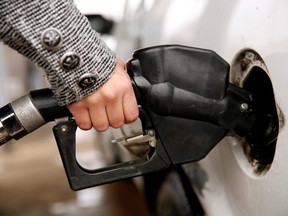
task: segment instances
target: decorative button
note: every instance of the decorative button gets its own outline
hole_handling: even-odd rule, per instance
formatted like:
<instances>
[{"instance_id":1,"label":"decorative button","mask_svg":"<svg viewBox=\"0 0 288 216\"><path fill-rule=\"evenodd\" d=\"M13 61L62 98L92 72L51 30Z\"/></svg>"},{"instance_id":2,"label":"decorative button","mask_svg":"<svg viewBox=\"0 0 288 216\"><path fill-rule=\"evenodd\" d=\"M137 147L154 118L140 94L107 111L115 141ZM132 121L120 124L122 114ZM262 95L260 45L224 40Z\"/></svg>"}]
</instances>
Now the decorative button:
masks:
<instances>
[{"instance_id":1,"label":"decorative button","mask_svg":"<svg viewBox=\"0 0 288 216\"><path fill-rule=\"evenodd\" d=\"M61 32L54 28L49 28L45 30L44 30L41 36L41 41L44 47L49 50L56 50L60 48L62 43L62 37Z\"/></svg>"},{"instance_id":2,"label":"decorative button","mask_svg":"<svg viewBox=\"0 0 288 216\"><path fill-rule=\"evenodd\" d=\"M78 82L78 86L83 89L86 89L93 86L97 81L98 79L97 75L89 73L83 75L79 78Z\"/></svg>"},{"instance_id":3,"label":"decorative button","mask_svg":"<svg viewBox=\"0 0 288 216\"><path fill-rule=\"evenodd\" d=\"M71 51L72 52L68 52L64 54L60 60L60 64L61 68L67 71L72 70L76 68L80 65L81 60L80 56L76 53Z\"/></svg>"}]
</instances>

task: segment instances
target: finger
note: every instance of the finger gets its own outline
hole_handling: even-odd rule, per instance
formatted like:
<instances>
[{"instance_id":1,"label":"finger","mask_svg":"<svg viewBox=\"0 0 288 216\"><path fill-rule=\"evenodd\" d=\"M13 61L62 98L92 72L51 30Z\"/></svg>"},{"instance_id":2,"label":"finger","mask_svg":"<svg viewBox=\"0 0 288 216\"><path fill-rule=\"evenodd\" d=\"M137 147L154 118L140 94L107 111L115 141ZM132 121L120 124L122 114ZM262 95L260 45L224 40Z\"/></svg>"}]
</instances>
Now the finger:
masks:
<instances>
[{"instance_id":1,"label":"finger","mask_svg":"<svg viewBox=\"0 0 288 216\"><path fill-rule=\"evenodd\" d=\"M108 129L109 125L109 123L105 107L106 106L102 104L98 104L91 107L89 107L89 110L90 118L92 122L93 126L97 131L102 132Z\"/></svg>"},{"instance_id":2,"label":"finger","mask_svg":"<svg viewBox=\"0 0 288 216\"><path fill-rule=\"evenodd\" d=\"M92 127L92 123L90 117L89 112L87 108L79 107L78 104L72 104L67 106L69 110L73 116L75 120L78 127L83 130L90 130Z\"/></svg>"},{"instance_id":3,"label":"finger","mask_svg":"<svg viewBox=\"0 0 288 216\"><path fill-rule=\"evenodd\" d=\"M132 89L130 90L132 91L128 91L123 98L123 109L125 121L125 123L130 123L134 121L138 118L139 112L139 111L136 98Z\"/></svg>"},{"instance_id":4,"label":"finger","mask_svg":"<svg viewBox=\"0 0 288 216\"><path fill-rule=\"evenodd\" d=\"M124 116L122 102L122 98L120 98L115 101L112 101L114 102L108 104L106 108L107 118L108 116L109 125L113 127L114 128L118 128L124 125L125 121Z\"/></svg>"}]
</instances>

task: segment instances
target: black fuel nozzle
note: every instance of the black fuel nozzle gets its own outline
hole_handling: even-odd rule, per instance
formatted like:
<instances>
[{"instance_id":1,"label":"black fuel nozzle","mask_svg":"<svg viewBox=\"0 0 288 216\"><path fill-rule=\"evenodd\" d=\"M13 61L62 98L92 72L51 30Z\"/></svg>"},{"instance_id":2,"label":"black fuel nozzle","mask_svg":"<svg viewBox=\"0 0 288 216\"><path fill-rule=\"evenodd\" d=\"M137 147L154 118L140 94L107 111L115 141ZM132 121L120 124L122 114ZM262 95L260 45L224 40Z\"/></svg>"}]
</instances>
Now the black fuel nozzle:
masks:
<instances>
[{"instance_id":1,"label":"black fuel nozzle","mask_svg":"<svg viewBox=\"0 0 288 216\"><path fill-rule=\"evenodd\" d=\"M88 170L80 166L76 158L76 143L75 134L77 126L74 120L62 121L52 128L71 188L75 190L81 189L163 170L186 163L198 161L204 158L226 135L231 129L241 136L246 136L254 125L255 119L255 112L250 93L229 83L229 64L217 54L210 50L196 48L177 45L164 45L139 50L134 52L132 59L127 62L127 71L131 78L140 110L140 118L143 130L153 130L153 139L156 144L151 145L151 149L146 157L94 170ZM35 130L51 120L72 115L65 106L59 107L50 89L33 91L0 109L0 143L4 144L11 139L18 139Z\"/></svg>"},{"instance_id":2,"label":"black fuel nozzle","mask_svg":"<svg viewBox=\"0 0 288 216\"><path fill-rule=\"evenodd\" d=\"M0 145L6 144L9 140L13 139L17 140L32 132L47 123L61 117L72 116L66 106L58 106L57 101L53 96L51 89L45 88L47 89L34 90L27 94L0 108Z\"/></svg>"},{"instance_id":3,"label":"black fuel nozzle","mask_svg":"<svg viewBox=\"0 0 288 216\"><path fill-rule=\"evenodd\" d=\"M151 47L135 51L132 58L126 63L128 74L130 75L140 110L140 115L143 131L152 130L154 143L146 157L93 170L88 170L80 166L76 158L76 141L75 136L76 126L74 121L63 122L55 126L53 130L68 180L72 189L77 190L108 183L126 178L130 178L175 167L183 164L201 160L232 130L239 135L245 136L250 131L254 121L254 110L251 102L252 98L250 93L229 83L229 64L213 51L177 45L164 45ZM141 138L147 138L146 134Z\"/></svg>"}]
</instances>

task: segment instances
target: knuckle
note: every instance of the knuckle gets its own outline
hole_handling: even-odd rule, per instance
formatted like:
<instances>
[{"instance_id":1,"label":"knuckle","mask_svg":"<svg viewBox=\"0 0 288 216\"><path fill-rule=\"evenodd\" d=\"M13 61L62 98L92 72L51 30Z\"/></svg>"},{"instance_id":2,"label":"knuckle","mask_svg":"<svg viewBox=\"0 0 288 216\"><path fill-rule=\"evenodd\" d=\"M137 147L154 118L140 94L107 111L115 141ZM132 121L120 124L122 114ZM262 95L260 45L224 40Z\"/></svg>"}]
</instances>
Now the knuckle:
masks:
<instances>
[{"instance_id":1,"label":"knuckle","mask_svg":"<svg viewBox=\"0 0 288 216\"><path fill-rule=\"evenodd\" d=\"M110 102L115 100L116 98L116 94L115 93L111 91L107 91L107 93L106 91L104 95L103 93L103 95L106 101Z\"/></svg>"},{"instance_id":2,"label":"knuckle","mask_svg":"<svg viewBox=\"0 0 288 216\"><path fill-rule=\"evenodd\" d=\"M75 113L76 113L80 111L81 111L81 107L76 103L72 104L67 106L67 107L72 114L75 115Z\"/></svg>"},{"instance_id":3,"label":"knuckle","mask_svg":"<svg viewBox=\"0 0 288 216\"><path fill-rule=\"evenodd\" d=\"M86 99L88 104L90 105L88 106L94 106L98 104L97 101L98 103L97 98L93 97L87 97L87 99Z\"/></svg>"},{"instance_id":4,"label":"knuckle","mask_svg":"<svg viewBox=\"0 0 288 216\"><path fill-rule=\"evenodd\" d=\"M125 89L123 90L127 92L132 90L132 85L130 80L129 79L125 79L125 81L123 81L122 86L122 88Z\"/></svg>"}]
</instances>

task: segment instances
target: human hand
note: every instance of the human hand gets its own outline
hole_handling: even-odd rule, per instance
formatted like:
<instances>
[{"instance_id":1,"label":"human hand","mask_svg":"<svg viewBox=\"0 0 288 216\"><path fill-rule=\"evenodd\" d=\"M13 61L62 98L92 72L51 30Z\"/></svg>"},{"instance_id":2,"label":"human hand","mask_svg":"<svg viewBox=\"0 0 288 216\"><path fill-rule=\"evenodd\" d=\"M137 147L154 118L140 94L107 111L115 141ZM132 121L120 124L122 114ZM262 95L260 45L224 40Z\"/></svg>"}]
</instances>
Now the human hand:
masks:
<instances>
[{"instance_id":1,"label":"human hand","mask_svg":"<svg viewBox=\"0 0 288 216\"><path fill-rule=\"evenodd\" d=\"M130 79L125 69L125 63L119 60L118 59L114 73L111 78L92 94L81 100L71 104L67 106L69 110L74 117L77 125L83 130L88 130L93 127L99 132L107 130L109 126L114 128L118 128L124 125L124 123L130 123L136 120L138 116L139 112L136 99L134 93Z\"/></svg>"}]
</instances>

